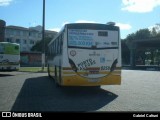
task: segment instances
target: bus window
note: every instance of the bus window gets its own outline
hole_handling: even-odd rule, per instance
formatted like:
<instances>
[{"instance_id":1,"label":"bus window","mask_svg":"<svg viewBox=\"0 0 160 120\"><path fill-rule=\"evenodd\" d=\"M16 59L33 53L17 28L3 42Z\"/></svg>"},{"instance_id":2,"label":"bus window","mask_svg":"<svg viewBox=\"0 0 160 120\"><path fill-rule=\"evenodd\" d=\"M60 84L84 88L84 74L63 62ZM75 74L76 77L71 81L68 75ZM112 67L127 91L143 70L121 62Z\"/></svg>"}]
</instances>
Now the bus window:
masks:
<instances>
[{"instance_id":1,"label":"bus window","mask_svg":"<svg viewBox=\"0 0 160 120\"><path fill-rule=\"evenodd\" d=\"M15 50L19 50L19 46L15 46Z\"/></svg>"},{"instance_id":2,"label":"bus window","mask_svg":"<svg viewBox=\"0 0 160 120\"><path fill-rule=\"evenodd\" d=\"M2 44L0 44L0 54L3 54L4 52L4 45Z\"/></svg>"}]
</instances>

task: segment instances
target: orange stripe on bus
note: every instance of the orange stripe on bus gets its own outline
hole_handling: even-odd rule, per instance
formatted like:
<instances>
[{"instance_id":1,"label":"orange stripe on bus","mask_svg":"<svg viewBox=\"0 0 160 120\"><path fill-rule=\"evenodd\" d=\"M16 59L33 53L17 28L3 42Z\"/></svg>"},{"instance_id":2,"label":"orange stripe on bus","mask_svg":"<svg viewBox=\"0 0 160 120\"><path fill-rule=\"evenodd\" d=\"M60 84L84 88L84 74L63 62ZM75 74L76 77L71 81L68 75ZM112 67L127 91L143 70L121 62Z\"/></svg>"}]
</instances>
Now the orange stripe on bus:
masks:
<instances>
[{"instance_id":1,"label":"orange stripe on bus","mask_svg":"<svg viewBox=\"0 0 160 120\"><path fill-rule=\"evenodd\" d=\"M100 70L100 67L88 67L90 68L86 68L86 70Z\"/></svg>"}]
</instances>

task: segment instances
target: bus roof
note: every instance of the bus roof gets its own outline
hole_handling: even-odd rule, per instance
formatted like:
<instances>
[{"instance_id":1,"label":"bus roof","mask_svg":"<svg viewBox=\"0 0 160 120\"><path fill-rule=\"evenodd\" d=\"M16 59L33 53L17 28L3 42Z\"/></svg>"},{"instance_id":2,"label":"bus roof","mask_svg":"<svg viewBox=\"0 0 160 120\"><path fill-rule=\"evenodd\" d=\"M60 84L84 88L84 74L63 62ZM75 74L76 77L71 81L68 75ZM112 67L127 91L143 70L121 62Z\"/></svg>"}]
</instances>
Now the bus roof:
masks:
<instances>
[{"instance_id":1,"label":"bus roof","mask_svg":"<svg viewBox=\"0 0 160 120\"><path fill-rule=\"evenodd\" d=\"M105 29L110 30L114 30L118 31L119 29L119 27L117 26L110 25L106 24L94 23L69 23L71 24L66 24L65 27L67 27L69 29L86 29L87 28L88 29L99 30L97 29L102 30L107 30Z\"/></svg>"},{"instance_id":2,"label":"bus roof","mask_svg":"<svg viewBox=\"0 0 160 120\"><path fill-rule=\"evenodd\" d=\"M18 45L20 44L8 42L0 42L1 45L1 43L4 44L9 44Z\"/></svg>"}]
</instances>

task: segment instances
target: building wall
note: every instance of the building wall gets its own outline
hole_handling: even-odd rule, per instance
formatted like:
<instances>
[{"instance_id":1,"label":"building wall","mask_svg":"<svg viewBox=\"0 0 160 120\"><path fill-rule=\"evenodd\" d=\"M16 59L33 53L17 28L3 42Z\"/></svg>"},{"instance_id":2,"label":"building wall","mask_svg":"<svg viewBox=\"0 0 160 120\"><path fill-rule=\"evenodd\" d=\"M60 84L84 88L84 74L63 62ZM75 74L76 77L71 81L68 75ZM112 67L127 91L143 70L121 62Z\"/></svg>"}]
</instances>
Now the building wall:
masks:
<instances>
[{"instance_id":1,"label":"building wall","mask_svg":"<svg viewBox=\"0 0 160 120\"><path fill-rule=\"evenodd\" d=\"M29 52L21 52L20 56L21 56L20 60L21 58L20 66L21 64L21 67L27 66L28 67L29 66L34 67L38 67L42 66L42 53L36 52L37 53Z\"/></svg>"},{"instance_id":2,"label":"building wall","mask_svg":"<svg viewBox=\"0 0 160 120\"><path fill-rule=\"evenodd\" d=\"M5 38L5 28L6 22L2 20L0 20L0 42L3 42Z\"/></svg>"},{"instance_id":3,"label":"building wall","mask_svg":"<svg viewBox=\"0 0 160 120\"><path fill-rule=\"evenodd\" d=\"M29 30L31 29L21 27L13 26L7 26L5 32L5 41L15 43L19 43L21 48L21 52L30 52L30 50L32 47L32 46L36 44L36 42L40 41L42 38L40 33L38 32L40 31L33 30Z\"/></svg>"},{"instance_id":4,"label":"building wall","mask_svg":"<svg viewBox=\"0 0 160 120\"><path fill-rule=\"evenodd\" d=\"M42 26L39 25L39 26L27 28L18 26L6 26L6 22L2 20L0 20L0 42L4 41L9 42L16 43L20 44L21 60L21 66L41 66L42 62L42 53L39 53L31 52L31 48L39 41L42 40ZM57 33L57 32L46 30L45 32L45 36L53 38Z\"/></svg>"},{"instance_id":5,"label":"building wall","mask_svg":"<svg viewBox=\"0 0 160 120\"><path fill-rule=\"evenodd\" d=\"M39 41L42 40L42 33L41 26L38 26L38 28L36 27L26 28L18 26L7 26L5 30L5 40L6 42L19 43L21 48L21 52L30 52L32 47ZM45 33L46 36L50 37L54 37L57 33L58 32L50 31L46 30Z\"/></svg>"}]
</instances>

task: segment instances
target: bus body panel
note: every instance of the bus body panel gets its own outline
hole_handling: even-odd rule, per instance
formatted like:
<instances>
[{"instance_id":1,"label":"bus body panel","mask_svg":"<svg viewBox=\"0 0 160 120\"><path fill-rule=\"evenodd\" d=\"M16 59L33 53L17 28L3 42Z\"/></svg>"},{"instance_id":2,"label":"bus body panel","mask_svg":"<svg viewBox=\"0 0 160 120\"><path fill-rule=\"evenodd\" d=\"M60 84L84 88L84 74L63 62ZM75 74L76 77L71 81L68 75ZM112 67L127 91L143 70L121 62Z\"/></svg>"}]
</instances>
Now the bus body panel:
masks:
<instances>
[{"instance_id":1,"label":"bus body panel","mask_svg":"<svg viewBox=\"0 0 160 120\"><path fill-rule=\"evenodd\" d=\"M84 78L76 74L74 74L76 73L68 70L65 70L68 68L63 68L63 73L62 80L63 78L62 82L63 81L62 85L67 86L92 86L107 85L120 85L121 83L121 71L119 70L117 70L113 72L109 75L101 78L95 78L97 79L91 78L93 79L85 78ZM106 73L104 72L100 74L107 74L107 71Z\"/></svg>"}]
</instances>

